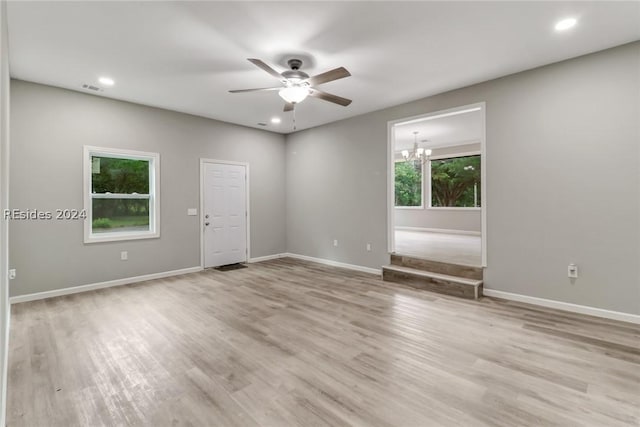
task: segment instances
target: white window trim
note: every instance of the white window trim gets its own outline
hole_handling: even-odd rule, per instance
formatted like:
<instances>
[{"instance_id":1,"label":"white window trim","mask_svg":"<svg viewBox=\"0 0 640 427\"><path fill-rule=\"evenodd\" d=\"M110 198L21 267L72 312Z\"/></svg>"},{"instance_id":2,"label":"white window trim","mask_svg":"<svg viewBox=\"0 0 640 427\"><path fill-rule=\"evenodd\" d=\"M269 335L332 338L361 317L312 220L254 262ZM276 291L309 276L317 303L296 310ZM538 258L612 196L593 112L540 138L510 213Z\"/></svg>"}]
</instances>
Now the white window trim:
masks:
<instances>
[{"instance_id":1,"label":"white window trim","mask_svg":"<svg viewBox=\"0 0 640 427\"><path fill-rule=\"evenodd\" d=\"M466 211L464 210L473 211L480 211L482 207L436 207L430 206L426 209L430 210L439 211L445 211L449 210L454 211Z\"/></svg>"},{"instance_id":2,"label":"white window trim","mask_svg":"<svg viewBox=\"0 0 640 427\"><path fill-rule=\"evenodd\" d=\"M160 237L160 155L155 153L103 147L83 146L83 188L84 208L87 214L84 225L84 243L94 243L156 238ZM152 165L149 170L150 190L149 195L125 194L121 195L111 194L102 194L97 198L116 198L149 199L149 231L136 231L92 233L92 223L93 219L91 186L92 172L91 155L96 155L114 158L136 159L150 161Z\"/></svg>"},{"instance_id":3,"label":"white window trim","mask_svg":"<svg viewBox=\"0 0 640 427\"><path fill-rule=\"evenodd\" d=\"M476 156L480 156L482 152L478 151L470 151L466 152L463 152L451 154L449 154L433 155L429 157L429 160L439 160L453 158L461 157Z\"/></svg>"},{"instance_id":4,"label":"white window trim","mask_svg":"<svg viewBox=\"0 0 640 427\"><path fill-rule=\"evenodd\" d=\"M432 187L431 160L439 160L462 157L476 156L480 156L483 154L479 151L472 151L470 152L466 152L451 154L446 154L434 156L430 156L428 161L426 174L428 175L428 204L426 208L427 210L442 211L481 211L483 207L436 207L432 206Z\"/></svg>"},{"instance_id":5,"label":"white window trim","mask_svg":"<svg viewBox=\"0 0 640 427\"><path fill-rule=\"evenodd\" d=\"M425 209L425 163L421 163L421 185L420 183L421 190L421 205L417 206L395 206L395 200L394 203L394 208L402 210L421 210ZM394 169L395 167L395 163L404 162L406 161L403 159L394 159ZM394 170L394 181L395 179L395 168Z\"/></svg>"}]
</instances>

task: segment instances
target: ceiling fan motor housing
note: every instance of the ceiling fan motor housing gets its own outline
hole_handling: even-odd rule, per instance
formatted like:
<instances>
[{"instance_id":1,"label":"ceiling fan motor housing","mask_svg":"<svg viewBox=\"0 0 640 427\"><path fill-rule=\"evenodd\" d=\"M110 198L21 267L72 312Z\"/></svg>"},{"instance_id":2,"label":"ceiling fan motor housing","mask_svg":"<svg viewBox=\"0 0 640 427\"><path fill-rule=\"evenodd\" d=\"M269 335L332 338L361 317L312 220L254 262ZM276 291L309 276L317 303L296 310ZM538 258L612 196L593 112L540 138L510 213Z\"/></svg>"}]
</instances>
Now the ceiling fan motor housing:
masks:
<instances>
[{"instance_id":1,"label":"ceiling fan motor housing","mask_svg":"<svg viewBox=\"0 0 640 427\"><path fill-rule=\"evenodd\" d=\"M282 75L285 79L293 82L294 83L298 81L300 81L305 80L309 78L308 74L305 73L301 71L294 71L290 70L282 73Z\"/></svg>"},{"instance_id":2,"label":"ceiling fan motor housing","mask_svg":"<svg viewBox=\"0 0 640 427\"><path fill-rule=\"evenodd\" d=\"M302 61L298 59L291 59L287 62L291 69L283 72L282 76L291 83L297 83L301 81L309 78L308 74L298 69L302 66Z\"/></svg>"},{"instance_id":3,"label":"ceiling fan motor housing","mask_svg":"<svg viewBox=\"0 0 640 427\"><path fill-rule=\"evenodd\" d=\"M289 66L292 70L296 70L300 69L303 63L300 59L295 59L295 58L287 61L287 62Z\"/></svg>"}]
</instances>

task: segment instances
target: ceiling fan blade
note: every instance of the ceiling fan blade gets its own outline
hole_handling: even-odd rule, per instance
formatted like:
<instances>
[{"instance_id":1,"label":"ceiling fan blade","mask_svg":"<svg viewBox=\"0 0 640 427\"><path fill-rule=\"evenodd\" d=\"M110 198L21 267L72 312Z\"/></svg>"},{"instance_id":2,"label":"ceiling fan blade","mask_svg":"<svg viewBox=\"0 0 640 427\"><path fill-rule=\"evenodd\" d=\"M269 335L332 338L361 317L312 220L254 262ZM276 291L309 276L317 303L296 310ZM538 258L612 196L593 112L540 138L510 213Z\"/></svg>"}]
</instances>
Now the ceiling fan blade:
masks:
<instances>
[{"instance_id":1,"label":"ceiling fan blade","mask_svg":"<svg viewBox=\"0 0 640 427\"><path fill-rule=\"evenodd\" d=\"M347 71L344 67L340 67L335 69L319 74L315 76L311 77L307 80L311 86L313 86L347 77L351 76L348 70Z\"/></svg>"},{"instance_id":2,"label":"ceiling fan blade","mask_svg":"<svg viewBox=\"0 0 640 427\"><path fill-rule=\"evenodd\" d=\"M268 73L279 80L283 79L282 75L275 70L271 67L259 59L252 58L248 58L248 62L249 61L255 65Z\"/></svg>"},{"instance_id":3,"label":"ceiling fan blade","mask_svg":"<svg viewBox=\"0 0 640 427\"><path fill-rule=\"evenodd\" d=\"M231 90L228 92L233 93L254 92L261 91L270 91L279 90L283 88L281 87L271 87L269 88L261 88L247 89L235 90Z\"/></svg>"},{"instance_id":4,"label":"ceiling fan blade","mask_svg":"<svg viewBox=\"0 0 640 427\"><path fill-rule=\"evenodd\" d=\"M295 104L291 103L285 103L284 109L283 110L284 112L293 111L295 106Z\"/></svg>"},{"instance_id":5,"label":"ceiling fan blade","mask_svg":"<svg viewBox=\"0 0 640 427\"><path fill-rule=\"evenodd\" d=\"M324 92L314 88L310 90L309 96L317 98L334 103L338 104L345 107L352 103L352 100L335 95L328 93Z\"/></svg>"}]
</instances>

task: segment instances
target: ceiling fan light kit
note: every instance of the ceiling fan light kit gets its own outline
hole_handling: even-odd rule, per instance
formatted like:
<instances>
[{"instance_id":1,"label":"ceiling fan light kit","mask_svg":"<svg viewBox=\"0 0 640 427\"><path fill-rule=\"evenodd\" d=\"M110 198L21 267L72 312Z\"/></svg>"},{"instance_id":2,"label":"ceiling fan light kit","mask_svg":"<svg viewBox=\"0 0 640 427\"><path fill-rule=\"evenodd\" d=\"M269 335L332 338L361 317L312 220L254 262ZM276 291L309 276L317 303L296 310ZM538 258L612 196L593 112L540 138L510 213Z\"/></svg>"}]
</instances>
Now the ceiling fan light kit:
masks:
<instances>
[{"instance_id":1,"label":"ceiling fan light kit","mask_svg":"<svg viewBox=\"0 0 640 427\"><path fill-rule=\"evenodd\" d=\"M278 92L280 97L288 103L295 104L302 102L309 95L309 91L308 87L298 85L294 86L285 87Z\"/></svg>"},{"instance_id":2,"label":"ceiling fan light kit","mask_svg":"<svg viewBox=\"0 0 640 427\"><path fill-rule=\"evenodd\" d=\"M351 74L343 66L311 77L306 73L300 70L303 63L300 59L290 59L288 63L290 70L279 73L263 61L253 58L248 58L249 61L266 72L279 80L283 86L279 87L234 90L230 90L231 93L261 92L270 91L278 91L279 96L285 101L284 112L294 111L295 105L301 103L309 96L340 105L345 107L353 102L349 99L318 90L314 86L351 76Z\"/></svg>"}]
</instances>

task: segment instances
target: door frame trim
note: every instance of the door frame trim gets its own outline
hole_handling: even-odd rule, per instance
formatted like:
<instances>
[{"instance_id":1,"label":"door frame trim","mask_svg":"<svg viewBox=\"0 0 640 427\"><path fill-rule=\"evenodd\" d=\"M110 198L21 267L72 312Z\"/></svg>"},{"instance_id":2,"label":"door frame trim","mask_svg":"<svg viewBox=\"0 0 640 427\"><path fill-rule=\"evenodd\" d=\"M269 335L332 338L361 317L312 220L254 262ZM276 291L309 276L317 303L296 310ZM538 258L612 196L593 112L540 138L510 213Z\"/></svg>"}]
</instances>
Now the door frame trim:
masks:
<instances>
[{"instance_id":1,"label":"door frame trim","mask_svg":"<svg viewBox=\"0 0 640 427\"><path fill-rule=\"evenodd\" d=\"M473 110L477 109L480 113L482 118L482 127L479 140L481 147L480 153L481 157L481 230L482 239L481 244L482 267L487 267L487 203L486 178L487 170L486 127L486 101L470 104L389 121L387 123L387 241L389 254L395 250L395 235L394 230L395 218L395 187L394 182L395 178L394 167L395 126L419 121L439 118L462 113L468 110Z\"/></svg>"},{"instance_id":2,"label":"door frame trim","mask_svg":"<svg viewBox=\"0 0 640 427\"><path fill-rule=\"evenodd\" d=\"M240 162L216 159L200 158L200 209L198 217L199 218L200 252L200 265L204 270L205 266L204 237L204 223L203 219L204 205L204 170L205 164L221 164L241 166L245 167L246 175L246 186L245 190L246 196L246 247L247 249L245 262L249 262L251 253L250 244L250 166L248 162Z\"/></svg>"}]
</instances>

